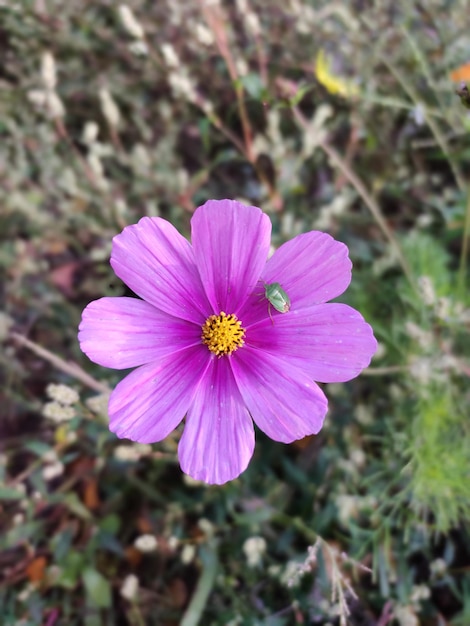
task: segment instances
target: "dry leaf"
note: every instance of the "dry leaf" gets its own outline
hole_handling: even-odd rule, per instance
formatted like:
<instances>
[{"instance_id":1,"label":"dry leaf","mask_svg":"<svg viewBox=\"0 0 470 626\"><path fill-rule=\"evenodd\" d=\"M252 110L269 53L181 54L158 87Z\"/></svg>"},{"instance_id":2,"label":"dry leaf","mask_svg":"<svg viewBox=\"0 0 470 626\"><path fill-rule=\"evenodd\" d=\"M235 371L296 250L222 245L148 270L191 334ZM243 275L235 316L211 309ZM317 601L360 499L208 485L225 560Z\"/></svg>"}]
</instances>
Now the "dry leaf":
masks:
<instances>
[{"instance_id":1,"label":"dry leaf","mask_svg":"<svg viewBox=\"0 0 470 626\"><path fill-rule=\"evenodd\" d=\"M47 561L44 556L40 556L33 559L29 564L26 569L26 573L27 577L31 583L35 583L37 584L41 583L44 578Z\"/></svg>"}]
</instances>

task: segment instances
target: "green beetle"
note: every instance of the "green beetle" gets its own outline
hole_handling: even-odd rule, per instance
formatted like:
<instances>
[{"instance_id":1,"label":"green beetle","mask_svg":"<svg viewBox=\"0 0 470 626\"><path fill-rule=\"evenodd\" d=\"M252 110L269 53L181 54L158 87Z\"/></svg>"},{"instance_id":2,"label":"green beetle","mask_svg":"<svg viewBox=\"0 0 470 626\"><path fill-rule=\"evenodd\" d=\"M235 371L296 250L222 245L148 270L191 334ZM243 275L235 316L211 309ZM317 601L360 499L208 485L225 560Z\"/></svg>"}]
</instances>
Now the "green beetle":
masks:
<instances>
[{"instance_id":1,"label":"green beetle","mask_svg":"<svg viewBox=\"0 0 470 626\"><path fill-rule=\"evenodd\" d=\"M290 310L291 302L288 295L277 281L272 283L263 283L265 291L265 296L269 303L268 308L269 315L273 324L275 324L270 311L271 304L279 313L286 313Z\"/></svg>"}]
</instances>

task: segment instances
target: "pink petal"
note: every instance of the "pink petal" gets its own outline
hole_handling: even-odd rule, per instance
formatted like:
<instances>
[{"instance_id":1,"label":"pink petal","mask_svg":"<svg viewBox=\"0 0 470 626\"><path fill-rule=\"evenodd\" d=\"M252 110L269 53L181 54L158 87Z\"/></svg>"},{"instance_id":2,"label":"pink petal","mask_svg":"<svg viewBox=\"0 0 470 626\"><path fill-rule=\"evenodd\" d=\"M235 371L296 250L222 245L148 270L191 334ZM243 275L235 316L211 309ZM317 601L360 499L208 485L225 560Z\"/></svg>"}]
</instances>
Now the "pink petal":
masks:
<instances>
[{"instance_id":1,"label":"pink petal","mask_svg":"<svg viewBox=\"0 0 470 626\"><path fill-rule=\"evenodd\" d=\"M327 410L327 399L321 390L303 370L271 353L245 346L234 353L231 363L237 385L255 423L273 440L288 443L307 435L319 433Z\"/></svg>"},{"instance_id":2,"label":"pink petal","mask_svg":"<svg viewBox=\"0 0 470 626\"><path fill-rule=\"evenodd\" d=\"M169 316L146 302L135 298L123 297L104 297L89 304L83 312L78 337L82 351L93 361L103 366L118 369L123 369L142 365L157 360L164 355L201 343L201 327L192 323Z\"/></svg>"},{"instance_id":3,"label":"pink petal","mask_svg":"<svg viewBox=\"0 0 470 626\"><path fill-rule=\"evenodd\" d=\"M160 218L143 217L137 224L128 226L118 235L113 238L111 264L118 277L139 296L160 310L179 318L197 322L202 324L209 312L209 308L196 266L193 252L190 243L168 222Z\"/></svg>"},{"instance_id":4,"label":"pink petal","mask_svg":"<svg viewBox=\"0 0 470 626\"><path fill-rule=\"evenodd\" d=\"M342 294L350 283L352 264L348 256L348 249L346 245L333 239L330 235L315 231L299 235L282 245L269 260L263 273L263 279L266 283L279 282L290 298L292 311L328 301Z\"/></svg>"},{"instance_id":5,"label":"pink petal","mask_svg":"<svg viewBox=\"0 0 470 626\"><path fill-rule=\"evenodd\" d=\"M300 310L292 309L287 313L277 315L274 319L274 324L269 320L263 321L250 328L247 337L247 345L274 353L301 368L314 380L326 383L347 381L355 377L368 366L377 348L377 344L371 327L364 320L359 312L345 304L327 303Z\"/></svg>"},{"instance_id":6,"label":"pink petal","mask_svg":"<svg viewBox=\"0 0 470 626\"><path fill-rule=\"evenodd\" d=\"M189 348L162 358L158 364L153 363L145 365L133 371L119 383L110 396L109 405L110 430L121 438L126 438L143 443L152 443L164 439L182 420L190 405L197 388L209 363L209 352L202 345L195 348Z\"/></svg>"},{"instance_id":7,"label":"pink petal","mask_svg":"<svg viewBox=\"0 0 470 626\"><path fill-rule=\"evenodd\" d=\"M213 358L210 366L189 410L178 451L182 470L194 478L212 484L222 484L239 476L246 468L253 454L255 440L253 422L243 402L232 374L227 358Z\"/></svg>"},{"instance_id":8,"label":"pink petal","mask_svg":"<svg viewBox=\"0 0 470 626\"><path fill-rule=\"evenodd\" d=\"M191 221L193 249L201 278L214 313L236 313L246 298L253 290L259 278L266 261L270 243L271 224L269 219L258 207L247 206L231 200L210 200L196 211Z\"/></svg>"}]
</instances>

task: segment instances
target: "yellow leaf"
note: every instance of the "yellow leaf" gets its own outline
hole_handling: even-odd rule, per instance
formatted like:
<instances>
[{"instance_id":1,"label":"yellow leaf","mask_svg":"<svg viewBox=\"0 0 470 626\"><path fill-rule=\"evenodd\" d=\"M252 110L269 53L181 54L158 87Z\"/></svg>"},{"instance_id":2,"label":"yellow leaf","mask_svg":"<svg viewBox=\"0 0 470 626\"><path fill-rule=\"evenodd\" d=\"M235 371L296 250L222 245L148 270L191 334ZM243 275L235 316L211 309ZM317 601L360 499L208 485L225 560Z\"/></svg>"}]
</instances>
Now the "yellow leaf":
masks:
<instances>
[{"instance_id":1,"label":"yellow leaf","mask_svg":"<svg viewBox=\"0 0 470 626\"><path fill-rule=\"evenodd\" d=\"M56 443L62 445L66 443L67 443L68 428L68 424L60 424L62 425L58 426L55 432L54 436Z\"/></svg>"},{"instance_id":2,"label":"yellow leaf","mask_svg":"<svg viewBox=\"0 0 470 626\"><path fill-rule=\"evenodd\" d=\"M47 563L45 556L40 556L33 559L29 564L26 569L26 575L30 582L38 584L41 583L44 578L45 570Z\"/></svg>"},{"instance_id":3,"label":"yellow leaf","mask_svg":"<svg viewBox=\"0 0 470 626\"><path fill-rule=\"evenodd\" d=\"M470 63L466 63L456 68L450 72L449 77L454 82L461 82L461 81L465 82L470 80Z\"/></svg>"},{"instance_id":4,"label":"yellow leaf","mask_svg":"<svg viewBox=\"0 0 470 626\"><path fill-rule=\"evenodd\" d=\"M315 71L317 79L331 94L342 96L346 98L357 96L359 94L359 90L356 84L345 78L333 75L331 68L331 64L322 48L317 54L315 62Z\"/></svg>"}]
</instances>

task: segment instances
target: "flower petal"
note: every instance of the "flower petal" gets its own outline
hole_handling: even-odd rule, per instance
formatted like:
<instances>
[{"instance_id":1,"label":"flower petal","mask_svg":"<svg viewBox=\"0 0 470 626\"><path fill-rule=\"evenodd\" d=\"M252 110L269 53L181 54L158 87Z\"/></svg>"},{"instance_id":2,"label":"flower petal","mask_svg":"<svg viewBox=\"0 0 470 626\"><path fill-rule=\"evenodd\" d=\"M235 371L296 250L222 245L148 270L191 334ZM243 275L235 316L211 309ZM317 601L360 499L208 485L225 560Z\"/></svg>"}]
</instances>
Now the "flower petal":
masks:
<instances>
[{"instance_id":1,"label":"flower petal","mask_svg":"<svg viewBox=\"0 0 470 626\"><path fill-rule=\"evenodd\" d=\"M301 368L280 359L271 353L245 346L233 354L231 363L237 385L252 417L261 430L274 440L286 443L302 438L307 435L319 433L327 410L327 399L321 390Z\"/></svg>"},{"instance_id":2,"label":"flower petal","mask_svg":"<svg viewBox=\"0 0 470 626\"><path fill-rule=\"evenodd\" d=\"M179 424L190 406L197 387L209 363L209 352L202 346L197 346L162 358L158 364L153 363L145 365L133 371L119 383L110 396L109 404L110 430L121 438L126 438L143 443L151 443L162 440Z\"/></svg>"},{"instance_id":3,"label":"flower petal","mask_svg":"<svg viewBox=\"0 0 470 626\"><path fill-rule=\"evenodd\" d=\"M326 302L342 294L350 283L352 264L348 256L348 249L346 245L335 240L328 234L316 231L312 231L298 236L283 244L268 261L263 272L263 279L266 283L279 282L290 298L291 302L291 310Z\"/></svg>"},{"instance_id":4,"label":"flower petal","mask_svg":"<svg viewBox=\"0 0 470 626\"><path fill-rule=\"evenodd\" d=\"M345 304L327 303L300 310L292 309L287 313L276 316L273 325L270 320L261 322L250 328L247 340L250 346L275 353L301 368L314 380L325 383L348 381L356 376L369 365L371 359L377 348L377 343L370 325L366 323L359 312Z\"/></svg>"},{"instance_id":5,"label":"flower petal","mask_svg":"<svg viewBox=\"0 0 470 626\"><path fill-rule=\"evenodd\" d=\"M201 327L165 314L146 302L135 298L125 297L104 297L89 304L83 312L78 337L82 351L93 361L103 366L118 369L123 369L142 365L157 360L162 356L200 343Z\"/></svg>"},{"instance_id":6,"label":"flower petal","mask_svg":"<svg viewBox=\"0 0 470 626\"><path fill-rule=\"evenodd\" d=\"M270 243L271 225L269 218L258 207L247 206L231 200L210 200L196 211L191 221L193 249L201 278L214 313L236 313L247 297L253 290L259 278L266 261Z\"/></svg>"},{"instance_id":7,"label":"flower petal","mask_svg":"<svg viewBox=\"0 0 470 626\"><path fill-rule=\"evenodd\" d=\"M213 358L204 380L200 385L188 413L178 452L182 470L194 478L212 484L222 484L239 476L246 468L253 454L255 440L253 422L244 404L232 374L227 358Z\"/></svg>"},{"instance_id":8,"label":"flower petal","mask_svg":"<svg viewBox=\"0 0 470 626\"><path fill-rule=\"evenodd\" d=\"M169 222L160 218L143 217L137 224L128 226L118 235L114 237L111 258L111 264L118 277L139 296L157 308L171 315L191 321L195 321L202 324L210 311L195 263L194 255L190 244Z\"/></svg>"}]
</instances>

